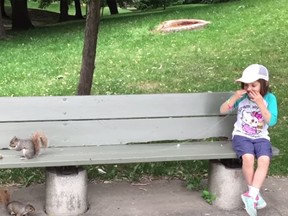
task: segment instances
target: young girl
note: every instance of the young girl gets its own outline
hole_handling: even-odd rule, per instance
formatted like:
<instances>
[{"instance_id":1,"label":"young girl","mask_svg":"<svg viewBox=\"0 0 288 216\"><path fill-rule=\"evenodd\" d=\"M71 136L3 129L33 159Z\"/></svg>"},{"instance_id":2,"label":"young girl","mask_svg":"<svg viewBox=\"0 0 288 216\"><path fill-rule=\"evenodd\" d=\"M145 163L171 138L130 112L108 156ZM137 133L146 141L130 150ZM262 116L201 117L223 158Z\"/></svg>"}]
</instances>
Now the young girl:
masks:
<instances>
[{"instance_id":1,"label":"young girl","mask_svg":"<svg viewBox=\"0 0 288 216\"><path fill-rule=\"evenodd\" d=\"M245 209L250 216L257 216L257 210L265 207L266 203L259 193L259 191L266 177L272 155L272 150L268 131L268 127L276 124L278 113L276 96L269 91L269 74L267 68L262 65L256 64L252 64L243 71L241 78L235 81L241 83L241 90L237 90L230 98L221 105L220 110L222 114L228 113L237 107L237 118L232 135L232 142L233 148L238 157L242 159L242 170L248 186L248 191L240 196L245 205ZM255 157L257 160L257 167L254 171L254 165Z\"/></svg>"}]
</instances>

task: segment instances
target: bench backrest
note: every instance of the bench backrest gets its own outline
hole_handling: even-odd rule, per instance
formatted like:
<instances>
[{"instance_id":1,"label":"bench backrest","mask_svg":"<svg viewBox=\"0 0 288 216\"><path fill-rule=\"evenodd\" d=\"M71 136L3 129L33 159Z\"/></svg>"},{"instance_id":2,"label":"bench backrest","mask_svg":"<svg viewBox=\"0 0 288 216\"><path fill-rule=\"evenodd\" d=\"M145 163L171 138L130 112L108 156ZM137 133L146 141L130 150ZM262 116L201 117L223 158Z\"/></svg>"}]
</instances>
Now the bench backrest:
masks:
<instances>
[{"instance_id":1,"label":"bench backrest","mask_svg":"<svg viewBox=\"0 0 288 216\"><path fill-rule=\"evenodd\" d=\"M36 131L42 131L47 135L50 147L80 146L97 145L105 145L135 143L143 143L157 141L201 139L212 137L231 137L233 126L236 119L235 113L226 116L220 115L219 110L220 105L232 94L228 92L224 93L202 93L127 95L93 96L58 96L36 97L0 97L0 148L7 148L10 140L13 136L17 136L21 138L29 138L32 133Z\"/></svg>"}]
</instances>

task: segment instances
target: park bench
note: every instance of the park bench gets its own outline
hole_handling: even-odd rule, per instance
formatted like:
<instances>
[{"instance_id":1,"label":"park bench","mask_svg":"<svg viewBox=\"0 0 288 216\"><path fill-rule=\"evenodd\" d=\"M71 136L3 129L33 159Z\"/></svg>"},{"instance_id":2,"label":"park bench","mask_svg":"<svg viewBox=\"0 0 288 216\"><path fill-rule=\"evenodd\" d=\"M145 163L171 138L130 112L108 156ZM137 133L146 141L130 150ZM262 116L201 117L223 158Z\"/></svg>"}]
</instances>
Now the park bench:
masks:
<instances>
[{"instance_id":1,"label":"park bench","mask_svg":"<svg viewBox=\"0 0 288 216\"><path fill-rule=\"evenodd\" d=\"M228 115L220 115L218 107L231 95L230 91L223 93L194 93L162 94L86 96L66 96L0 97L0 104L0 145L3 158L0 162L0 168L21 168L46 167L46 211L56 215L65 214L80 214L87 210L87 177L82 165L135 163L198 160L210 160L209 175L210 189L216 193L219 208L226 208L222 200L226 201L232 198L223 195L220 188L226 189L228 183L232 183L235 190L237 181L242 183L240 167L232 168L223 165L219 160L235 159L236 156L231 147L230 139L236 116L235 112ZM40 155L36 158L25 160L19 159L23 153L8 149L9 142L13 136L28 138L34 131L43 131L49 139L49 148L42 150ZM69 203L70 207L59 206L59 203ZM273 147L273 155L279 154L279 150ZM219 174L224 175L225 179L219 179ZM70 201L63 193L70 196ZM232 176L230 180L226 176ZM232 173L221 173L227 171Z\"/></svg>"}]
</instances>

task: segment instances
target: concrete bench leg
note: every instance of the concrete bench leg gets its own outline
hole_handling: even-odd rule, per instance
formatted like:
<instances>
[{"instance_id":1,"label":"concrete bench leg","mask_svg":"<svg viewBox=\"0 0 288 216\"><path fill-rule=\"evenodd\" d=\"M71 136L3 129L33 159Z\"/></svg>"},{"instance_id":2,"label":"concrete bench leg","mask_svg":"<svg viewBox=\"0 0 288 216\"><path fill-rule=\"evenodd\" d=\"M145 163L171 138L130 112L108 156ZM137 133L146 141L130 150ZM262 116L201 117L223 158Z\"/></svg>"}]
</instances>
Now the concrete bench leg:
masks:
<instances>
[{"instance_id":1,"label":"concrete bench leg","mask_svg":"<svg viewBox=\"0 0 288 216\"><path fill-rule=\"evenodd\" d=\"M45 210L48 215L74 216L82 214L87 211L88 207L87 198L87 175L86 171L82 168L74 167L55 167L51 168L46 168L46 201Z\"/></svg>"},{"instance_id":2,"label":"concrete bench leg","mask_svg":"<svg viewBox=\"0 0 288 216\"><path fill-rule=\"evenodd\" d=\"M245 180L243 176L241 167L237 168L229 168L225 166L219 161L209 161L208 182L208 189L210 193L216 195L216 199L212 204L222 209L229 210L237 209L243 207L243 204L240 195L248 190Z\"/></svg>"}]
</instances>

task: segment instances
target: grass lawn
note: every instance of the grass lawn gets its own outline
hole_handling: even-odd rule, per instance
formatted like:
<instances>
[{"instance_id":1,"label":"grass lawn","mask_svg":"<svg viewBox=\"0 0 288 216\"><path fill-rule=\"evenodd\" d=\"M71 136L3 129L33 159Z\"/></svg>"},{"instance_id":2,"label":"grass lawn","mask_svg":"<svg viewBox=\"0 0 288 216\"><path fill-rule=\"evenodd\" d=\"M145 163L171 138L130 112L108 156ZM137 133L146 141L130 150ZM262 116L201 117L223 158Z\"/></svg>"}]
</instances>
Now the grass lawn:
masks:
<instances>
[{"instance_id":1,"label":"grass lawn","mask_svg":"<svg viewBox=\"0 0 288 216\"><path fill-rule=\"evenodd\" d=\"M287 122L287 94L288 42L288 16L287 12L288 6L286 0L273 1L269 0L241 0L230 3L207 5L182 5L154 11L126 13L110 16L106 13L101 19L97 50L96 65L92 94L128 94L184 92L235 91L240 86L234 83L235 78L240 77L243 69L250 64L255 63L264 64L270 70L271 86L278 99L279 117L277 125L270 130L273 144L280 149L282 155L273 159L269 175L288 175L288 160L287 153L288 149ZM40 27L28 31L16 32L7 31L9 39L0 41L0 96L45 95L71 95L76 94L81 63L85 22L83 20ZM166 168L166 174L180 175L194 172L190 169L206 170L206 162L189 162L196 166L188 168L187 164L177 162L177 170L171 168L175 164L146 164L133 166L134 170L125 173L128 178L132 178L140 173L159 174ZM188 18L203 19L211 22L207 28L201 30L180 32L168 34L155 33L153 29L164 20ZM123 168L105 167L112 172L123 172ZM115 173L110 176L119 175Z\"/></svg>"}]
</instances>

